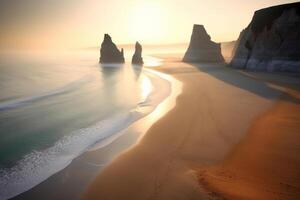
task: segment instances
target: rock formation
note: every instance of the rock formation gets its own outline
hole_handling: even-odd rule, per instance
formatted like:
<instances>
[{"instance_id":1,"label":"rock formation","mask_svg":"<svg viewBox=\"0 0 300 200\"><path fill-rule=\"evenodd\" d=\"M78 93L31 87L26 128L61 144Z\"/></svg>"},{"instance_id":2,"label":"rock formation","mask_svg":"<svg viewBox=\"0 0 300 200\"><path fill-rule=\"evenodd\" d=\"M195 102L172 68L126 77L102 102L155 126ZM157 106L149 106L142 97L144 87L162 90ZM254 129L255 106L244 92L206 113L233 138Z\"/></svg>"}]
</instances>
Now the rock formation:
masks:
<instances>
[{"instance_id":1,"label":"rock formation","mask_svg":"<svg viewBox=\"0 0 300 200\"><path fill-rule=\"evenodd\" d=\"M104 39L101 45L100 55L100 59L99 62L102 63L123 63L125 62L123 49L122 48L120 52L119 50L115 44L112 41L111 37L107 34L105 34L104 37Z\"/></svg>"},{"instance_id":2,"label":"rock formation","mask_svg":"<svg viewBox=\"0 0 300 200\"><path fill-rule=\"evenodd\" d=\"M249 26L242 31L236 44L234 55L230 65L233 67L255 70L276 71L300 72L300 3L294 3L282 5L267 8L256 11Z\"/></svg>"},{"instance_id":3,"label":"rock formation","mask_svg":"<svg viewBox=\"0 0 300 200\"><path fill-rule=\"evenodd\" d=\"M135 48L135 52L132 58L132 64L142 65L144 62L143 63L142 52L142 46L137 42L136 41Z\"/></svg>"},{"instance_id":4,"label":"rock formation","mask_svg":"<svg viewBox=\"0 0 300 200\"><path fill-rule=\"evenodd\" d=\"M203 25L198 25L194 24L193 31L188 49L184 56L183 61L186 62L223 62L224 58L222 57L220 44L213 42L210 37L207 33Z\"/></svg>"}]
</instances>

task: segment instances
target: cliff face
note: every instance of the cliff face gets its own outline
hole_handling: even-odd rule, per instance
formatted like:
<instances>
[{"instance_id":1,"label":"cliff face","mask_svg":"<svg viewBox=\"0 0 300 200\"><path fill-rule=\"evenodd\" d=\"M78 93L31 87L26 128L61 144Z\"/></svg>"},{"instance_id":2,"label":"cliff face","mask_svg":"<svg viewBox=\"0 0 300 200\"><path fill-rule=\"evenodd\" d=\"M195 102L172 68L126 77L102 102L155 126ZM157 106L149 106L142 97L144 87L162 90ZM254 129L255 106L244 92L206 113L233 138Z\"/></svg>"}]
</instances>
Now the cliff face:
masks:
<instances>
[{"instance_id":1,"label":"cliff face","mask_svg":"<svg viewBox=\"0 0 300 200\"><path fill-rule=\"evenodd\" d=\"M300 72L300 3L294 3L292 4L287 4L268 8L256 11L252 20L248 27L242 31L236 44L233 58L231 62L232 67L256 70L275 71L279 71Z\"/></svg>"},{"instance_id":2,"label":"cliff face","mask_svg":"<svg viewBox=\"0 0 300 200\"><path fill-rule=\"evenodd\" d=\"M207 33L203 25L194 25L190 43L187 51L184 56L183 61L186 62L221 62L225 61L221 54L221 49L220 44L213 42L210 37Z\"/></svg>"},{"instance_id":3,"label":"cliff face","mask_svg":"<svg viewBox=\"0 0 300 200\"><path fill-rule=\"evenodd\" d=\"M107 34L105 34L104 37L104 39L101 45L100 55L100 59L99 62L102 63L123 63L125 62L123 48L120 52L119 50L115 44L112 41L111 37Z\"/></svg>"},{"instance_id":4,"label":"cliff face","mask_svg":"<svg viewBox=\"0 0 300 200\"><path fill-rule=\"evenodd\" d=\"M142 45L141 47L140 43L136 42L135 47L135 52L132 58L132 64L142 65L144 62L143 63L142 52Z\"/></svg>"}]
</instances>

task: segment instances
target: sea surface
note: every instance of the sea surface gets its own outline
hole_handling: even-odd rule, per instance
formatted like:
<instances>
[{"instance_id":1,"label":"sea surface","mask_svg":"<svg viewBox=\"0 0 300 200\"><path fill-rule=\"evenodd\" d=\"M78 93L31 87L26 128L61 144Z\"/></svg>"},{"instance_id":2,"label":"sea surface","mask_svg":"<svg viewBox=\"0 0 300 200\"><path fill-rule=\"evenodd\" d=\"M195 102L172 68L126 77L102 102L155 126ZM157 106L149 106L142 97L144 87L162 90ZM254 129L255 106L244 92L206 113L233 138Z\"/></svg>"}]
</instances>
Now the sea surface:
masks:
<instances>
[{"instance_id":1,"label":"sea surface","mask_svg":"<svg viewBox=\"0 0 300 200\"><path fill-rule=\"evenodd\" d=\"M63 52L1 52L0 57L0 179L0 199L8 199L28 190L64 168L75 158L92 148L106 146L103 142L113 137L119 132L137 120L153 111L156 107L170 92L165 80L139 66L134 66L129 63L121 65L104 65L98 64L99 50L95 49L82 49ZM154 67L160 64L161 60L150 56L144 56L145 66ZM130 61L132 51L128 50L126 59Z\"/></svg>"}]
</instances>

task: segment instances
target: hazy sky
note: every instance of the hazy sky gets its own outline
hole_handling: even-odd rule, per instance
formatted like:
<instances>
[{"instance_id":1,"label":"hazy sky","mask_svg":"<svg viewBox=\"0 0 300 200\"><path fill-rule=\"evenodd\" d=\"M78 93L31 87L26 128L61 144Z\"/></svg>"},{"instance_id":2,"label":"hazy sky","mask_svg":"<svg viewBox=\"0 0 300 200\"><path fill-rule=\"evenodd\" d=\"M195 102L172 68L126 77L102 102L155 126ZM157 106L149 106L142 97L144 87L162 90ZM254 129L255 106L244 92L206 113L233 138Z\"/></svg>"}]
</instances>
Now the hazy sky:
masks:
<instances>
[{"instance_id":1,"label":"hazy sky","mask_svg":"<svg viewBox=\"0 0 300 200\"><path fill-rule=\"evenodd\" d=\"M30 47L42 48L47 47L81 47L96 46L100 44L104 33L109 33L115 42L119 44L133 43L137 40L145 44L156 43L180 43L189 41L192 29L193 23L203 24L206 28L212 39L218 42L235 40L238 36L241 30L247 26L251 19L255 10L274 5L286 3L297 2L290 0L175 0L0 0L0 48L9 47L17 48Z\"/></svg>"}]
</instances>

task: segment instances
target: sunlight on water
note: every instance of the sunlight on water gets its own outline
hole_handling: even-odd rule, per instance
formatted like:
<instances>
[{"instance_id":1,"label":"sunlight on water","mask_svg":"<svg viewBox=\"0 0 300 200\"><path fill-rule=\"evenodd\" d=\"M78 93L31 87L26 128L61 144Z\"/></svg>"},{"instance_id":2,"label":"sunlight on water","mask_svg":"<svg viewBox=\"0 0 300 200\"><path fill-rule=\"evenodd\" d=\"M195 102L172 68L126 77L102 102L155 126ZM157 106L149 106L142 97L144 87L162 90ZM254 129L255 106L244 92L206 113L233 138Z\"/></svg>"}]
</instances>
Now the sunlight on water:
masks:
<instances>
[{"instance_id":1,"label":"sunlight on water","mask_svg":"<svg viewBox=\"0 0 300 200\"><path fill-rule=\"evenodd\" d=\"M142 92L141 90L141 95L144 100L150 93L152 89L153 88L150 80L148 79L150 78L144 77L146 78L142 79L141 84Z\"/></svg>"},{"instance_id":2,"label":"sunlight on water","mask_svg":"<svg viewBox=\"0 0 300 200\"><path fill-rule=\"evenodd\" d=\"M2 55L0 80L2 92L0 96L0 137L0 199L14 196L28 190L58 171L69 165L72 160L91 148L98 144L107 145L122 135L122 130L151 113L153 113L140 127L143 134L154 121L161 117L169 108L166 103L159 105L171 92L171 81L162 74L148 68L161 66L164 60L150 56L144 56L144 67L131 64L130 59L133 52L129 48L127 62L121 65L98 65L99 50L94 50L69 52L58 57L48 53L29 56L28 54L16 53Z\"/></svg>"},{"instance_id":3,"label":"sunlight on water","mask_svg":"<svg viewBox=\"0 0 300 200\"><path fill-rule=\"evenodd\" d=\"M145 56L144 58L145 66L150 67L156 67L162 65L162 61L164 60L150 56Z\"/></svg>"},{"instance_id":4,"label":"sunlight on water","mask_svg":"<svg viewBox=\"0 0 300 200\"><path fill-rule=\"evenodd\" d=\"M160 98L159 96L163 94L169 97L165 99L155 108L156 109L152 112L146 117L141 120L140 123L136 124L135 128L141 132L146 133L149 128L150 128L152 124L161 118L176 105L176 97L180 94L182 90L182 86L181 82L177 80L166 74L161 73L150 69L146 69L145 72L150 72L154 75L156 75L160 77L160 81L158 81L152 82L154 88L158 87L160 91L156 94L152 94L154 99L156 98ZM138 137L138 142L140 142L144 135L142 134Z\"/></svg>"},{"instance_id":5,"label":"sunlight on water","mask_svg":"<svg viewBox=\"0 0 300 200\"><path fill-rule=\"evenodd\" d=\"M170 104L168 103L164 103L167 101L165 101L159 105L151 114L149 117L150 120L155 121L160 118L162 117L163 113L166 113L170 106ZM171 77L167 75L156 71L151 70L151 74L152 73L168 81L166 83L170 84L170 82L174 82L174 80L170 78ZM166 94L170 95L172 88L170 91L168 87L161 87L160 90L161 90L160 93L168 93ZM157 84L156 87L160 87L158 86L163 84L161 83L151 83L153 84ZM168 86L171 87L171 85ZM173 87L175 87L174 84ZM178 89L177 87L176 90ZM174 88L173 89L174 91ZM163 90L165 91L162 91Z\"/></svg>"}]
</instances>

